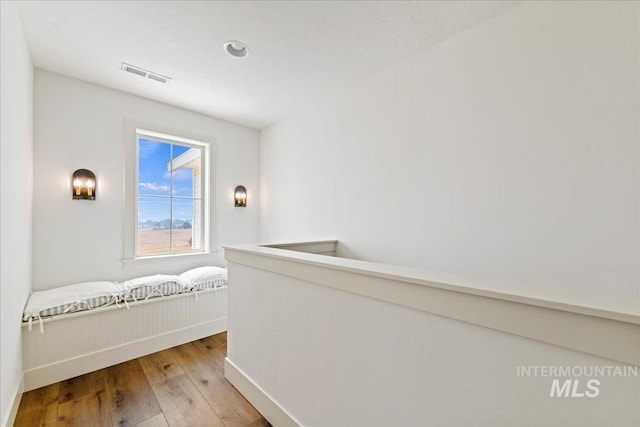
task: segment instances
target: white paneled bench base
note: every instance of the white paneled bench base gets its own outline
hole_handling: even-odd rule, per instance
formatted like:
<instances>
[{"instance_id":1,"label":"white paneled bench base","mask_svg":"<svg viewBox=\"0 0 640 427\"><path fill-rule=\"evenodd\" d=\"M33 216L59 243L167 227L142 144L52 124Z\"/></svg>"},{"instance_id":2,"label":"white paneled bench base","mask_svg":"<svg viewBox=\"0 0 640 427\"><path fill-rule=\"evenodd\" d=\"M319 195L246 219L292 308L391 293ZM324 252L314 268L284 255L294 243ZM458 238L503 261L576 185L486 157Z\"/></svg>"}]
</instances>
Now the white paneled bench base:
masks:
<instances>
[{"instance_id":1,"label":"white paneled bench base","mask_svg":"<svg viewBox=\"0 0 640 427\"><path fill-rule=\"evenodd\" d=\"M227 327L227 286L199 291L196 298L192 292L131 303L129 309L112 306L77 313L61 315L44 321L45 333L39 333L37 327L29 331L26 322L22 331L24 379L24 390L27 391L129 360L164 349L225 331Z\"/></svg>"}]
</instances>

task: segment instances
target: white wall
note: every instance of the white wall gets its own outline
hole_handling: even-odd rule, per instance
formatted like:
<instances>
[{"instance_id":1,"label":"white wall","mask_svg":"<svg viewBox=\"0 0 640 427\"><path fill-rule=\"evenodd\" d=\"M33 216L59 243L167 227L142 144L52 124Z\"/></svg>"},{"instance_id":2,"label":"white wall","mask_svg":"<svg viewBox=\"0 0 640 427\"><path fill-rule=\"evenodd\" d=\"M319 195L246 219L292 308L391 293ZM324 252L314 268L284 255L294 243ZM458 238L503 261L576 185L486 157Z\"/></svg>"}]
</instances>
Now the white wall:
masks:
<instances>
[{"instance_id":1,"label":"white wall","mask_svg":"<svg viewBox=\"0 0 640 427\"><path fill-rule=\"evenodd\" d=\"M259 191L259 164L258 131L231 123L45 71L35 70L34 146L33 289L44 289L85 280L120 280L148 274L180 272L197 265L224 263L220 245L254 241L258 239ZM146 129L212 142L212 193L211 230L212 248L216 253L204 260L200 257L181 257L155 262L122 263L125 256L123 235L128 230L125 215L124 192L134 190L125 184L125 153L130 151L136 141L129 133L130 123L143 124ZM98 180L97 198L95 202L71 200L70 191L70 174L77 168L86 168L95 172ZM234 208L232 196L234 187L240 183L247 187L250 201L247 208Z\"/></svg>"},{"instance_id":2,"label":"white wall","mask_svg":"<svg viewBox=\"0 0 640 427\"><path fill-rule=\"evenodd\" d=\"M462 34L302 110L261 132L261 238L266 241L288 241L339 238L339 255L535 285L636 297L639 293L638 75L638 2L533 2L522 4Z\"/></svg>"},{"instance_id":3,"label":"white wall","mask_svg":"<svg viewBox=\"0 0 640 427\"><path fill-rule=\"evenodd\" d=\"M13 401L20 384L22 375L21 345L21 313L29 293L31 281L32 221L32 147L33 93L33 69L30 56L23 36L21 24L15 3L2 1L1 6L1 56L0 60L1 78L0 86L1 114L0 162L1 166L0 221L1 250L0 263L0 340L0 425L7 423Z\"/></svg>"},{"instance_id":4,"label":"white wall","mask_svg":"<svg viewBox=\"0 0 640 427\"><path fill-rule=\"evenodd\" d=\"M492 426L580 426L639 426L640 376L593 375L589 371L601 366L624 367L621 363L538 341L447 318L323 285L336 277L326 270L316 276L318 284L295 277L304 269L267 257L254 266L229 261L228 360L302 426L408 426ZM531 366L576 367L572 379L578 379L575 397L549 397L554 379L563 384L569 377L550 373L518 376L518 368ZM349 272L356 288L377 288L376 278ZM588 380L597 380L598 396L578 397L586 388ZM386 281L385 286L400 288L400 292L411 293L401 282ZM268 419L275 412L266 405L262 411ZM233 384L249 396L240 381ZM259 410L264 399L253 399ZM586 369L583 375L576 374L582 368Z\"/></svg>"}]
</instances>

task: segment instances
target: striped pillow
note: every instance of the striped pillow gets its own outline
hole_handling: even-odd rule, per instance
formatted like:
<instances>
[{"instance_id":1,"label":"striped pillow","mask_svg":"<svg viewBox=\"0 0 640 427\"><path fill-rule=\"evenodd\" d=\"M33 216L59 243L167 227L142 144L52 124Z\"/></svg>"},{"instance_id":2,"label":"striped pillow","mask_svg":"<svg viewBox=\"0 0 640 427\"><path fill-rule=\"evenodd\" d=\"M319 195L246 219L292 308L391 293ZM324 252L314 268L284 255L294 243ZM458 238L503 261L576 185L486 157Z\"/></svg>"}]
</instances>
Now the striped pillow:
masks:
<instances>
[{"instance_id":1,"label":"striped pillow","mask_svg":"<svg viewBox=\"0 0 640 427\"><path fill-rule=\"evenodd\" d=\"M147 276L138 278L119 283L118 287L122 295L123 301L127 302L147 299L155 297L162 297L181 293L189 290L176 275L167 275L157 274L159 275Z\"/></svg>"},{"instance_id":2,"label":"striped pillow","mask_svg":"<svg viewBox=\"0 0 640 427\"><path fill-rule=\"evenodd\" d=\"M47 317L61 314L87 310L112 304L118 301L118 286L113 282L99 281L101 282L88 282L75 284L44 291L40 291L32 292L27 302L23 316L24 321L35 318Z\"/></svg>"}]
</instances>

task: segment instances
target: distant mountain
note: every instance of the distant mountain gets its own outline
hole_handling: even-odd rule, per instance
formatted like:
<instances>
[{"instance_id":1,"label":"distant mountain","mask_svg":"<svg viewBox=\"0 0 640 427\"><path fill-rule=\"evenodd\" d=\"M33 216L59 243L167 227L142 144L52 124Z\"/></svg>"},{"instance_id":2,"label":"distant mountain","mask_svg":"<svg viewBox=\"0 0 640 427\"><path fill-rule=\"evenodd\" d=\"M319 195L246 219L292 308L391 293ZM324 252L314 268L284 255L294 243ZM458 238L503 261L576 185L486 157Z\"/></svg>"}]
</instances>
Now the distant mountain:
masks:
<instances>
[{"instance_id":1,"label":"distant mountain","mask_svg":"<svg viewBox=\"0 0 640 427\"><path fill-rule=\"evenodd\" d=\"M138 229L167 229L171 228L171 219L165 219L160 221L148 220L138 223ZM191 220L179 219L173 219L173 229L191 229L192 227Z\"/></svg>"}]
</instances>

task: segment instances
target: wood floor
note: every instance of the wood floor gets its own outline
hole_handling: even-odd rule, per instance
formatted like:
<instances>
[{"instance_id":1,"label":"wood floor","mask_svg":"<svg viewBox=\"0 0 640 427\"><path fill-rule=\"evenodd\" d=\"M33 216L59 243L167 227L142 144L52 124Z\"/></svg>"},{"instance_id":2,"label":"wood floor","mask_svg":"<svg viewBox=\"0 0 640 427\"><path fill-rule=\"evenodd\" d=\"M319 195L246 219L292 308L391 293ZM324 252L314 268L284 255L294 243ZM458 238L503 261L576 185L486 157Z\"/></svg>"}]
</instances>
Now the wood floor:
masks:
<instances>
[{"instance_id":1,"label":"wood floor","mask_svg":"<svg viewBox=\"0 0 640 427\"><path fill-rule=\"evenodd\" d=\"M141 427L162 426L264 427L270 425L243 396L225 379L223 369L226 352L226 333L222 333L74 378L25 393L22 398L14 426L137 426Z\"/></svg>"}]
</instances>

